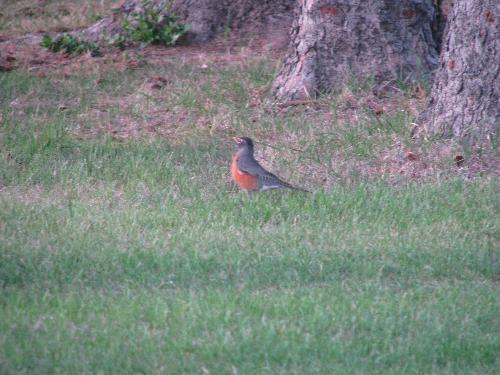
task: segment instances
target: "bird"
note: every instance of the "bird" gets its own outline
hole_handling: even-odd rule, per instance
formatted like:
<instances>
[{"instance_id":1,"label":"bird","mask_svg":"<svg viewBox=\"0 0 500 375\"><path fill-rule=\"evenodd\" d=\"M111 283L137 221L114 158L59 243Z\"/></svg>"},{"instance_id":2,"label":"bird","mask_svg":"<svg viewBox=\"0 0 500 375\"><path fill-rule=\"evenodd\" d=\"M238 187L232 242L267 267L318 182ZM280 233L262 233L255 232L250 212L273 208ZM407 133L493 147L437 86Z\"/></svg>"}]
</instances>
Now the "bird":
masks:
<instances>
[{"instance_id":1,"label":"bird","mask_svg":"<svg viewBox=\"0 0 500 375\"><path fill-rule=\"evenodd\" d=\"M241 189L250 192L284 188L311 193L304 189L296 187L280 179L280 178L263 168L254 157L254 145L252 140L248 137L234 137L233 140L238 146L238 150L233 157L231 165L231 174L234 181Z\"/></svg>"}]
</instances>

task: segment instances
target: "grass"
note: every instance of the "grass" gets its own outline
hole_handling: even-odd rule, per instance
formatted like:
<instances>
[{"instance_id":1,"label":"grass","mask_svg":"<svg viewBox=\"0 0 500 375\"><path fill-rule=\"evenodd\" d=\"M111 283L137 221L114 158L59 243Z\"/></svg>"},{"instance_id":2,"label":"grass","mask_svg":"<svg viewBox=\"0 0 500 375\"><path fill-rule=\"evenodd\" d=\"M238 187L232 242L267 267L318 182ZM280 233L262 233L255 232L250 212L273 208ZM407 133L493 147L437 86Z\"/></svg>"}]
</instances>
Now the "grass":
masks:
<instances>
[{"instance_id":1,"label":"grass","mask_svg":"<svg viewBox=\"0 0 500 375\"><path fill-rule=\"evenodd\" d=\"M275 62L259 57L240 64L213 64L206 68L174 58L119 74L111 70L74 71L72 75L49 74L44 77L21 71L0 75L0 323L0 374L38 373L247 374L257 373L336 374L367 373L394 374L494 374L499 367L500 333L498 177L490 170L472 174L472 166L458 170L451 157L462 149L446 143L449 153L432 154L437 143L413 143L406 138L413 117L410 87L390 97L399 109L375 116L364 101L368 94L353 87L324 98L317 106L274 111L266 105L265 92L272 80ZM258 141L258 157L280 175L316 192L310 195L283 191L247 196L236 191L227 174L233 145L227 141L232 134L252 135ZM405 160L404 153L410 149L421 157L418 161ZM151 88L158 76L168 78L161 88Z\"/></svg>"}]
</instances>

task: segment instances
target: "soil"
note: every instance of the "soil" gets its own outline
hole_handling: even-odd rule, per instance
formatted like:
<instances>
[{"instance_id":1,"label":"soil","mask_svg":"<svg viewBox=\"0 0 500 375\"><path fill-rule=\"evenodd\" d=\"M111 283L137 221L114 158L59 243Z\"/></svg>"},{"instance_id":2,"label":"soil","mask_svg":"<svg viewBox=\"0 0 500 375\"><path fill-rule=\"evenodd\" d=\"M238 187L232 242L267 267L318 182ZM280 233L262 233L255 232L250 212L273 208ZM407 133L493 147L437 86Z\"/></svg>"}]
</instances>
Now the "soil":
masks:
<instances>
[{"instance_id":1,"label":"soil","mask_svg":"<svg viewBox=\"0 0 500 375\"><path fill-rule=\"evenodd\" d=\"M76 56L63 53L53 53L39 46L42 34L38 33L31 34L21 37L14 37L7 35L0 35L0 71L10 71L18 69L26 70L42 76L50 72L58 71L68 75L73 71L81 72L82 67L103 70L122 71L139 66L137 59L146 59L151 65L161 63L162 59L174 56L187 62L226 63L239 63L245 61L250 56L265 54L271 58L279 59L284 55L288 42L287 30L275 30L271 35L257 35L247 38L241 38L241 34L233 34L220 37L206 43L171 47L156 45L150 45L144 48L128 48L126 52L116 48L103 48L104 57L93 57L88 54Z\"/></svg>"}]
</instances>

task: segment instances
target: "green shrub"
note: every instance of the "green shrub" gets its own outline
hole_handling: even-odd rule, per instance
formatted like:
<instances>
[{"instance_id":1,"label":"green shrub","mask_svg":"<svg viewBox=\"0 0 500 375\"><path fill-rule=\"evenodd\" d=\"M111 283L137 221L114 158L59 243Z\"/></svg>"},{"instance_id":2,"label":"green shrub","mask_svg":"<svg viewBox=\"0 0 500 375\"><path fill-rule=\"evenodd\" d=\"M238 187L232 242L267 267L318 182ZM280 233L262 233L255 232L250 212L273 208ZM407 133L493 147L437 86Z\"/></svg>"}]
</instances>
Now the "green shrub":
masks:
<instances>
[{"instance_id":1,"label":"green shrub","mask_svg":"<svg viewBox=\"0 0 500 375\"><path fill-rule=\"evenodd\" d=\"M102 56L102 53L99 48L95 43L89 42L68 34L66 34L53 40L49 35L45 35L42 40L40 44L43 47L48 49L53 52L58 52L63 50L67 53L77 55L91 51L90 52L93 57Z\"/></svg>"},{"instance_id":2,"label":"green shrub","mask_svg":"<svg viewBox=\"0 0 500 375\"><path fill-rule=\"evenodd\" d=\"M174 16L168 14L167 5L155 6L148 0L143 0L143 11L139 12L134 12L127 15L123 23L123 34L117 35L112 42L112 43L121 48L124 48L132 42L139 42L143 46L151 44L161 44L169 46L175 45L181 36L185 34L187 30L186 26L177 22Z\"/></svg>"}]
</instances>

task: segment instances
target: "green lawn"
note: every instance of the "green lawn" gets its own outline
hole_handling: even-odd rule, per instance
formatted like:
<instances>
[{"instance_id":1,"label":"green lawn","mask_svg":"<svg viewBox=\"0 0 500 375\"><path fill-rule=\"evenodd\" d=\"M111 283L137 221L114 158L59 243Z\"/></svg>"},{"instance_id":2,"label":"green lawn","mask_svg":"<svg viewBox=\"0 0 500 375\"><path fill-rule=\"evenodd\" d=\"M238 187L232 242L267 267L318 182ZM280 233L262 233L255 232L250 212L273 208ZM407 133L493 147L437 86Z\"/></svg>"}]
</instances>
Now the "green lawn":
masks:
<instances>
[{"instance_id":1,"label":"green lawn","mask_svg":"<svg viewBox=\"0 0 500 375\"><path fill-rule=\"evenodd\" d=\"M495 374L500 366L500 275L498 177L487 171L469 175L444 157L432 163L420 179L407 174L377 172L381 156L402 144L420 151L424 160L433 143L411 144L407 137L412 115L408 110L348 123L343 121L345 93L331 94L320 105L321 117L307 108L275 113L262 104L253 105L252 92L267 89L276 63L257 59L238 67L223 64L206 70L174 60L163 65L143 67L122 75L104 70L98 74L81 72L68 77L55 73L42 79L31 73L16 72L0 74L0 374L414 374ZM278 149L258 145L260 155L276 173L311 190L314 194L279 191L250 196L237 192L227 176L233 145L228 141L232 133L251 136ZM139 89L156 75L170 77L166 88L141 94ZM157 133L143 130L161 118ZM407 90L394 100L408 101Z\"/></svg>"}]
</instances>

